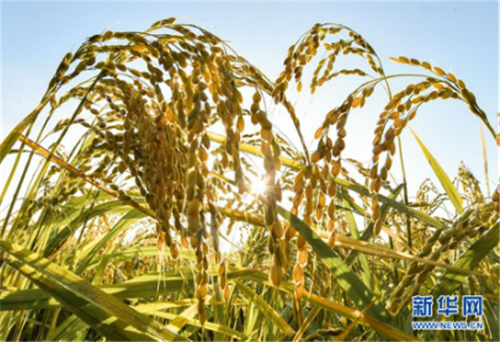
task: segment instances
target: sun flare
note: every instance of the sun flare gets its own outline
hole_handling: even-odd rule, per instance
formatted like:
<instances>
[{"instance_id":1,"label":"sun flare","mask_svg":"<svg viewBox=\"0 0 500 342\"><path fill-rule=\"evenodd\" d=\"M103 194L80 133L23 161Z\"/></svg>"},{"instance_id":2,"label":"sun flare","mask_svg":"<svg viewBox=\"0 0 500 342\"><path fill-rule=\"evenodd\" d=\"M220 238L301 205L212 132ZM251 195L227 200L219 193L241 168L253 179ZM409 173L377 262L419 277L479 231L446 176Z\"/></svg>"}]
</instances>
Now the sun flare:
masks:
<instances>
[{"instance_id":1,"label":"sun flare","mask_svg":"<svg viewBox=\"0 0 500 342\"><path fill-rule=\"evenodd\" d=\"M264 179L258 178L252 182L252 193L256 195L261 195L265 193L267 188L266 184Z\"/></svg>"}]
</instances>

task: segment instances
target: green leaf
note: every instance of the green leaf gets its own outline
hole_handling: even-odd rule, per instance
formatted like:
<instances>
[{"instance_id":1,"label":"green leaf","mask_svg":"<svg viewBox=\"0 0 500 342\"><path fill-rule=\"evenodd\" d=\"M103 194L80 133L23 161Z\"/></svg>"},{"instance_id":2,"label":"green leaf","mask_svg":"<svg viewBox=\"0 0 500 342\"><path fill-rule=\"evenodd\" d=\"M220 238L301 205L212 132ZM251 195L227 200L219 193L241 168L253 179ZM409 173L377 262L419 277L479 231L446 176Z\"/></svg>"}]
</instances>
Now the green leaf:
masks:
<instances>
[{"instance_id":1,"label":"green leaf","mask_svg":"<svg viewBox=\"0 0 500 342\"><path fill-rule=\"evenodd\" d=\"M43 254L44 257L48 257L62 245L79 227L92 218L105 214L109 215L113 214L126 213L131 210L130 206L120 201L109 201L95 206L91 206L87 209L83 208L79 213L79 215L75 215L73 210L70 218L75 217L72 221L64 227L68 218L62 219L56 222L52 228L55 229L59 227L63 227L49 242Z\"/></svg>"},{"instance_id":2,"label":"green leaf","mask_svg":"<svg viewBox=\"0 0 500 342\"><path fill-rule=\"evenodd\" d=\"M459 213L463 213L463 200L453 183L437 161L412 129L410 127L410 130L416 139L433 170L446 192L450 200L456 209Z\"/></svg>"},{"instance_id":3,"label":"green leaf","mask_svg":"<svg viewBox=\"0 0 500 342\"><path fill-rule=\"evenodd\" d=\"M85 334L86 332L87 325L82 321L75 315L72 315L59 325L55 331L53 341L67 341L82 340L82 338L78 339L76 338L83 333ZM189 305L195 302L195 299L187 299L182 301L172 302L154 302L143 304L138 305L133 308L140 312L144 312L148 310L148 308L153 308L156 310L161 310L181 307Z\"/></svg>"},{"instance_id":4,"label":"green leaf","mask_svg":"<svg viewBox=\"0 0 500 342\"><path fill-rule=\"evenodd\" d=\"M191 320L196 316L197 312L197 304L196 302L190 306L178 315L175 319L171 320L167 326L167 328L176 333L177 333ZM137 307L135 308L141 312L148 312L147 310ZM156 311L160 310L158 307L154 307L153 314L156 314Z\"/></svg>"},{"instance_id":5,"label":"green leaf","mask_svg":"<svg viewBox=\"0 0 500 342\"><path fill-rule=\"evenodd\" d=\"M250 302L256 305L256 306L266 318L270 320L274 325L276 325L281 332L286 335L295 334L294 329L289 326L286 322L269 304L250 288L237 281L233 281L238 289L241 291L248 300Z\"/></svg>"},{"instance_id":6,"label":"green leaf","mask_svg":"<svg viewBox=\"0 0 500 342\"><path fill-rule=\"evenodd\" d=\"M223 325L210 322L205 322L203 328L214 332L229 336L231 338L235 338L239 340L247 340L248 338L245 334ZM201 328L202 326L198 319L188 318L184 321L183 319L179 319L179 316L175 314L164 312L156 310L149 310L147 311L141 311L141 312L159 317L164 318L171 320L171 323L176 321L178 325L181 321L186 324L196 327Z\"/></svg>"},{"instance_id":7,"label":"green leaf","mask_svg":"<svg viewBox=\"0 0 500 342\"><path fill-rule=\"evenodd\" d=\"M122 230L127 228L133 223L147 216L146 214L134 208L121 218L109 232L104 235L93 245L91 250L87 252L82 250L82 260L79 265L75 273L80 275L94 257L98 251L102 249L108 242L119 234Z\"/></svg>"},{"instance_id":8,"label":"green leaf","mask_svg":"<svg viewBox=\"0 0 500 342\"><path fill-rule=\"evenodd\" d=\"M158 283L161 279L161 285L164 285L161 290L167 293L177 292L182 290L184 286L192 285L192 279L187 273L184 277L177 272L173 271L169 271L161 277L157 274L151 274L139 277L124 283L98 286L100 290L119 299L145 298L146 299L151 298L152 294L156 293L158 287ZM35 309L54 307L59 307L60 303L48 294L43 293L39 290L33 289L28 290L20 290L12 292L3 292L0 296L1 304L0 311Z\"/></svg>"},{"instance_id":9,"label":"green leaf","mask_svg":"<svg viewBox=\"0 0 500 342\"><path fill-rule=\"evenodd\" d=\"M39 113L40 112L35 110L29 115L20 122L7 136L2 142L0 146L0 165L4 159L9 153L19 137L26 128L31 122L35 120Z\"/></svg>"},{"instance_id":10,"label":"green leaf","mask_svg":"<svg viewBox=\"0 0 500 342\"><path fill-rule=\"evenodd\" d=\"M53 341L75 341L82 333L86 333L89 326L75 315L71 315L55 329L53 337Z\"/></svg>"},{"instance_id":11,"label":"green leaf","mask_svg":"<svg viewBox=\"0 0 500 342\"><path fill-rule=\"evenodd\" d=\"M175 271L168 271L163 273L161 279L159 274L150 274L138 277L124 283L98 286L100 290L119 299L129 299L138 298L149 299L158 289L158 281L162 285L161 290L164 293L172 293L181 291L186 286L192 286L192 275L188 273L183 276ZM38 309L62 306L57 300L37 289L32 289L28 290L19 290L11 292L5 291L0 294L0 298L1 302L0 311Z\"/></svg>"},{"instance_id":12,"label":"green leaf","mask_svg":"<svg viewBox=\"0 0 500 342\"><path fill-rule=\"evenodd\" d=\"M102 335L112 340L188 340L181 336L161 327L157 322L141 314L116 298L95 287L72 273L42 257L37 254L6 241L0 240L0 248L13 258L6 258L6 263L16 269L40 287L43 291L47 292ZM113 316L117 319L107 323Z\"/></svg>"}]
</instances>

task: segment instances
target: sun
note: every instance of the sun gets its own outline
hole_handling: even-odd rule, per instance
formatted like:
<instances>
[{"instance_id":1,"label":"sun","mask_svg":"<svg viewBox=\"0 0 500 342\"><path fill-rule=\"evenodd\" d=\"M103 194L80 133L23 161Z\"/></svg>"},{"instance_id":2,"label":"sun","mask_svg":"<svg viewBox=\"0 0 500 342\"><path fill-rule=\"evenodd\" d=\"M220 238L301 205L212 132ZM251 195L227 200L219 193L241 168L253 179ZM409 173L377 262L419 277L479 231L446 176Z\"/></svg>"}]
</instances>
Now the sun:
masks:
<instances>
[{"instance_id":1,"label":"sun","mask_svg":"<svg viewBox=\"0 0 500 342\"><path fill-rule=\"evenodd\" d=\"M256 195L263 195L266 191L267 188L265 180L261 178L256 178L252 183L251 188L252 193Z\"/></svg>"}]
</instances>

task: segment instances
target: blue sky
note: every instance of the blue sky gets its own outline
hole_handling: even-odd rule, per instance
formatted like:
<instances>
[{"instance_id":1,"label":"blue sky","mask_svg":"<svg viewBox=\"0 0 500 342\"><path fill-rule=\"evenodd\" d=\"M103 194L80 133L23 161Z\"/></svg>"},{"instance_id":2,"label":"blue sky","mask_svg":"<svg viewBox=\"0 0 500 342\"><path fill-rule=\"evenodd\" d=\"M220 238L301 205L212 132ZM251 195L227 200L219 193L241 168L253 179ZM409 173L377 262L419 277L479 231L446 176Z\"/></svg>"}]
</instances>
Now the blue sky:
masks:
<instances>
[{"instance_id":1,"label":"blue sky","mask_svg":"<svg viewBox=\"0 0 500 342\"><path fill-rule=\"evenodd\" d=\"M66 52L77 48L86 37L107 30L143 30L159 19L173 17L202 26L229 42L236 51L256 65L272 79L276 79L281 69L288 47L315 23L328 22L342 23L355 29L370 42L382 59L388 74L420 71L413 68L391 63L388 57L403 55L429 61L453 72L465 81L495 126L498 107L498 2L398 3L393 2L377 3L173 3L15 3L3 2L2 7L2 135L4 136L37 105L55 69ZM430 104L421 110L412 127L439 161L450 176L454 176L461 159L468 165L483 184L484 178L479 122L464 105L455 100ZM336 106L355 84L349 81L340 81L311 98L301 94L296 100L306 139L310 143L315 130L321 123L327 111ZM348 157L369 161L374 125L385 101L381 92L374 100L373 106L354 115L348 126ZM432 176L432 171L408 130L403 137L410 188L415 190L422 180ZM497 150L491 135L487 137L491 184L498 176L498 161ZM275 123L294 140L295 136L285 114L276 109L272 114ZM392 83L396 91L412 80Z\"/></svg>"}]
</instances>

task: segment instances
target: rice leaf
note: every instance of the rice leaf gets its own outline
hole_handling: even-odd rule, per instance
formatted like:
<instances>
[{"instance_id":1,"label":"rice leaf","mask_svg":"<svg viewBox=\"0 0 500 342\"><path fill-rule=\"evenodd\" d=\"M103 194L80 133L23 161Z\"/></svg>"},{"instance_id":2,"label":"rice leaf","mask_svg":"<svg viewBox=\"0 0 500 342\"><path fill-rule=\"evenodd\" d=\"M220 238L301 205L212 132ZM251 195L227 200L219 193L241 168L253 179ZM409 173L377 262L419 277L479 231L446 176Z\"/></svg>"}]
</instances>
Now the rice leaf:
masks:
<instances>
[{"instance_id":1,"label":"rice leaf","mask_svg":"<svg viewBox=\"0 0 500 342\"><path fill-rule=\"evenodd\" d=\"M14 260L6 259L7 264L18 270L48 293L59 301L83 320L102 334L112 340L140 340L135 333L132 339L124 333L128 325L139 331L141 335L149 340L174 340L185 341L185 338L159 326L156 322L142 315L116 298L91 285L82 279L37 254L8 242L0 240L0 248L15 259ZM109 318L114 316L118 320L108 325L102 323L105 316ZM84 308L84 304L90 304L89 310Z\"/></svg>"},{"instance_id":2,"label":"rice leaf","mask_svg":"<svg viewBox=\"0 0 500 342\"><path fill-rule=\"evenodd\" d=\"M289 326L286 322L269 304L250 288L241 283L237 281L232 281L236 286L244 295L244 297L248 299L248 301L256 305L256 306L265 317L270 320L273 324L277 326L280 331L284 334L295 334L294 329Z\"/></svg>"},{"instance_id":3,"label":"rice leaf","mask_svg":"<svg viewBox=\"0 0 500 342\"><path fill-rule=\"evenodd\" d=\"M413 130L410 127L410 130L414 136L433 170L446 192L450 200L456 209L459 213L463 213L463 200L458 191L451 180L443 169Z\"/></svg>"}]
</instances>

